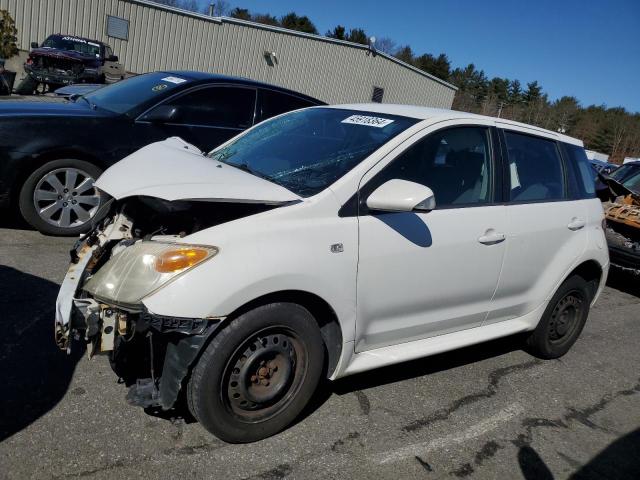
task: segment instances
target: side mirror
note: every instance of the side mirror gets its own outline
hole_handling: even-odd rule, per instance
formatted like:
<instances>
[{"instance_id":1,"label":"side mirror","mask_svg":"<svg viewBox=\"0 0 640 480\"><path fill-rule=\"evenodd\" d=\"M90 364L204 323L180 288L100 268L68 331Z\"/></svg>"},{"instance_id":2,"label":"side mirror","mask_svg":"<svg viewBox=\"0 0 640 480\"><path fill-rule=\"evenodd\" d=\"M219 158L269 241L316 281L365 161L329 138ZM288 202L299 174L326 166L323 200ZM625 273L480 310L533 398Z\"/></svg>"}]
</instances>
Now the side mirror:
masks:
<instances>
[{"instance_id":1,"label":"side mirror","mask_svg":"<svg viewBox=\"0 0 640 480\"><path fill-rule=\"evenodd\" d=\"M178 106L164 105L159 105L150 111L145 115L140 120L156 123L168 123L175 122L179 119L180 113Z\"/></svg>"},{"instance_id":2,"label":"side mirror","mask_svg":"<svg viewBox=\"0 0 640 480\"><path fill-rule=\"evenodd\" d=\"M368 208L372 210L396 212L407 212L416 211L427 212L435 209L436 205L434 193L429 187L413 182L397 179L393 179L386 182L371 193L366 202Z\"/></svg>"},{"instance_id":3,"label":"side mirror","mask_svg":"<svg viewBox=\"0 0 640 480\"><path fill-rule=\"evenodd\" d=\"M119 61L119 57L116 55L110 55L106 60L110 62L117 62Z\"/></svg>"},{"instance_id":4,"label":"side mirror","mask_svg":"<svg viewBox=\"0 0 640 480\"><path fill-rule=\"evenodd\" d=\"M36 42L31 42L31 44L30 44L32 49L38 48L39 46L40 45Z\"/></svg>"}]
</instances>

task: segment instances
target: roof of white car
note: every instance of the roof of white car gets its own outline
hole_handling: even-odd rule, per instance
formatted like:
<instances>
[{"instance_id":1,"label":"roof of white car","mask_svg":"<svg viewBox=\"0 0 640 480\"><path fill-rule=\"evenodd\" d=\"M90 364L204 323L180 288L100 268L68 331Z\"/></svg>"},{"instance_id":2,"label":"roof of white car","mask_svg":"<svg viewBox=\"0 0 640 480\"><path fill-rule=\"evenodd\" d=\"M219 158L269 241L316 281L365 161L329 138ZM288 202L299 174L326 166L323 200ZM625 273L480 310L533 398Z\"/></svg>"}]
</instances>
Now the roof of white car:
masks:
<instances>
[{"instance_id":1,"label":"roof of white car","mask_svg":"<svg viewBox=\"0 0 640 480\"><path fill-rule=\"evenodd\" d=\"M409 105L393 104L364 103L360 104L353 104L331 105L330 108L337 108L364 111L374 113L404 116L424 120L438 121L460 119L480 119L498 122L503 126L508 125L535 131L539 133L554 137L561 141L572 144L583 146L582 140L538 127L510 120L464 112L452 110Z\"/></svg>"}]
</instances>

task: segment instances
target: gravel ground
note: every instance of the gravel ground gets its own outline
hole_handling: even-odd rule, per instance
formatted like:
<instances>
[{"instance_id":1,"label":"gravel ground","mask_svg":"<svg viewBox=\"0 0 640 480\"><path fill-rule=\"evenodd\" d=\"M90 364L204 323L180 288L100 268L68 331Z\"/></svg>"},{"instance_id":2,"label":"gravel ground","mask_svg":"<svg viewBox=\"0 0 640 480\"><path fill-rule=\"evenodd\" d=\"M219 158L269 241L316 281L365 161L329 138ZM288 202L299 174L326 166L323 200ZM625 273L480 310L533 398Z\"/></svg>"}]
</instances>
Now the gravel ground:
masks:
<instances>
[{"instance_id":1,"label":"gravel ground","mask_svg":"<svg viewBox=\"0 0 640 480\"><path fill-rule=\"evenodd\" d=\"M125 389L117 384L105 357L65 356L54 347L52 325L55 296L67 266L67 253L74 240L54 238L15 227L0 229L0 316L4 333L0 348L0 479L92 478L222 478L226 479L335 478L536 478L640 478L640 291L638 279L613 274L579 341L563 359L543 362L520 350L514 338L507 339L347 378L325 387L306 416L288 430L272 438L250 445L229 445L215 439L196 423L175 422L152 416L125 404Z\"/></svg>"}]
</instances>

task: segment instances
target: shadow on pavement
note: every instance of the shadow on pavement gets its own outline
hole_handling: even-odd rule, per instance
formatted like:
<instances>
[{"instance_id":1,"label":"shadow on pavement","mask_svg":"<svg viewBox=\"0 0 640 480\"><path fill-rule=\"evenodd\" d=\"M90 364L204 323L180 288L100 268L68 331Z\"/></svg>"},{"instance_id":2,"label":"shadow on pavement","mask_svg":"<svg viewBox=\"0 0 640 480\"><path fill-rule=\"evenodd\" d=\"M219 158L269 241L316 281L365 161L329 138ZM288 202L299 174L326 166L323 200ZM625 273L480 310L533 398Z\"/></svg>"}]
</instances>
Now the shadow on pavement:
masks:
<instances>
[{"instance_id":1,"label":"shadow on pavement","mask_svg":"<svg viewBox=\"0 0 640 480\"><path fill-rule=\"evenodd\" d=\"M611 480L636 479L640 478L640 432L640 428L616 440L599 453L586 464L570 476L570 480L597 480L606 479ZM528 446L523 446L518 453L518 459L523 476L527 480L554 480L552 473L535 450Z\"/></svg>"},{"instance_id":2,"label":"shadow on pavement","mask_svg":"<svg viewBox=\"0 0 640 480\"><path fill-rule=\"evenodd\" d=\"M358 374L335 381L332 387L333 392L337 394L343 394L378 386L402 381L412 378L424 376L474 363L522 349L524 338L521 334L512 336L436 355L411 361Z\"/></svg>"},{"instance_id":3,"label":"shadow on pavement","mask_svg":"<svg viewBox=\"0 0 640 480\"><path fill-rule=\"evenodd\" d=\"M55 303L59 285L55 283L20 271L0 264L0 317L2 321L2 341L0 345L0 383L2 390L0 397L0 442L23 429L53 408L62 399L68 388L73 372L82 352L69 356L59 350L54 343L53 326Z\"/></svg>"},{"instance_id":4,"label":"shadow on pavement","mask_svg":"<svg viewBox=\"0 0 640 480\"><path fill-rule=\"evenodd\" d=\"M34 230L31 226L25 222L17 212L7 209L0 209L0 228L7 229Z\"/></svg>"},{"instance_id":5,"label":"shadow on pavement","mask_svg":"<svg viewBox=\"0 0 640 480\"><path fill-rule=\"evenodd\" d=\"M616 289L628 294L640 297L640 277L612 267L610 270L606 286Z\"/></svg>"},{"instance_id":6,"label":"shadow on pavement","mask_svg":"<svg viewBox=\"0 0 640 480\"><path fill-rule=\"evenodd\" d=\"M514 336L499 339L441 354L402 363L357 374L331 382L326 379L320 386L309 404L297 420L296 424L302 421L323 405L333 394L342 395L357 392L374 387L403 381L444 371L498 356L521 349L524 341L524 335L512 335ZM369 408L366 396L357 396L364 411Z\"/></svg>"}]
</instances>

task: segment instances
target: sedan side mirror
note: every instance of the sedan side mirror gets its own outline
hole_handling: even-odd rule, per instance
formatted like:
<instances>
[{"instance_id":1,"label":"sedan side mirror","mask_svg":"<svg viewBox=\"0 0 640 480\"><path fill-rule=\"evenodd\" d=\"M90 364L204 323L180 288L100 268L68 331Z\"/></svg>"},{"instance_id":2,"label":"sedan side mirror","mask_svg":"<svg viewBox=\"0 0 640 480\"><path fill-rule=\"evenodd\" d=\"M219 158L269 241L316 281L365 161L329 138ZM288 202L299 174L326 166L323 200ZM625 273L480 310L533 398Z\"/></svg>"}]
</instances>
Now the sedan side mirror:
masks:
<instances>
[{"instance_id":1,"label":"sedan side mirror","mask_svg":"<svg viewBox=\"0 0 640 480\"><path fill-rule=\"evenodd\" d=\"M38 48L39 46L40 45L36 42L31 42L31 44L30 44L32 49Z\"/></svg>"},{"instance_id":2,"label":"sedan side mirror","mask_svg":"<svg viewBox=\"0 0 640 480\"><path fill-rule=\"evenodd\" d=\"M164 105L159 105L151 110L140 119L140 120L155 123L170 123L175 122L179 119L180 113L178 106Z\"/></svg>"},{"instance_id":3,"label":"sedan side mirror","mask_svg":"<svg viewBox=\"0 0 640 480\"><path fill-rule=\"evenodd\" d=\"M396 212L407 212L416 211L427 212L435 209L436 205L434 193L430 188L415 182L397 179L393 179L384 183L371 193L366 202L368 208L372 210Z\"/></svg>"}]
</instances>

